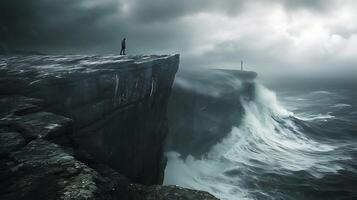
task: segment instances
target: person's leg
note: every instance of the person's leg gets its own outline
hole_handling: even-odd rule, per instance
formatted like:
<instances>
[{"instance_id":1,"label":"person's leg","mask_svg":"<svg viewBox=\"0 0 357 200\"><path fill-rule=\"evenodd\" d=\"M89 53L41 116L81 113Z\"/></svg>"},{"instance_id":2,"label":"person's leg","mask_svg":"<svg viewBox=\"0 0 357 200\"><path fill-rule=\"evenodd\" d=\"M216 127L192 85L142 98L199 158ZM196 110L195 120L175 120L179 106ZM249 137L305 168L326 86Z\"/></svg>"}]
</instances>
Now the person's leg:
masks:
<instances>
[{"instance_id":1,"label":"person's leg","mask_svg":"<svg viewBox=\"0 0 357 200\"><path fill-rule=\"evenodd\" d=\"M123 55L126 55L125 49L123 49Z\"/></svg>"},{"instance_id":2,"label":"person's leg","mask_svg":"<svg viewBox=\"0 0 357 200\"><path fill-rule=\"evenodd\" d=\"M123 49L122 50L121 48L120 55L124 55L121 53L123 53Z\"/></svg>"}]
</instances>

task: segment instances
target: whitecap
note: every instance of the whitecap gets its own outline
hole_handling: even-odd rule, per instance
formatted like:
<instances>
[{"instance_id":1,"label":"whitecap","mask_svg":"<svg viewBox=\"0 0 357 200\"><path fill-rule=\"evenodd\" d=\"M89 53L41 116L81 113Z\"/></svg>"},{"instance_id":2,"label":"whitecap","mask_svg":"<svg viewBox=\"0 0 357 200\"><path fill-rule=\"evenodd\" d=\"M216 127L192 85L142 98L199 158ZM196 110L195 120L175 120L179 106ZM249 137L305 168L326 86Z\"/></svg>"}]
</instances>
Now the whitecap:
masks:
<instances>
[{"instance_id":1,"label":"whitecap","mask_svg":"<svg viewBox=\"0 0 357 200\"><path fill-rule=\"evenodd\" d=\"M336 108L340 108L351 107L351 105L347 104L339 103L341 104L336 104L330 107Z\"/></svg>"},{"instance_id":2,"label":"whitecap","mask_svg":"<svg viewBox=\"0 0 357 200\"><path fill-rule=\"evenodd\" d=\"M329 114L331 113L326 113L328 114L313 114L308 115L304 114L296 115L295 117L300 120L304 121L308 121L323 120L333 119L336 117L332 115Z\"/></svg>"},{"instance_id":3,"label":"whitecap","mask_svg":"<svg viewBox=\"0 0 357 200\"><path fill-rule=\"evenodd\" d=\"M296 115L281 106L277 99L275 94L262 86L258 85L256 88L256 93L254 101L241 100L245 113L240 127L233 127L229 135L220 142L214 146L206 156L200 159L196 159L189 155L186 159L180 158L179 154L175 153L168 154L168 163L166 168L164 184L172 184L207 191L222 199L255 199L256 191L254 188L247 188L245 182L247 180L253 181L263 179L259 174L267 171L282 175L291 174L300 171L304 171L315 177L320 178L329 173L336 173L343 168L337 161L352 159L347 155L334 156L334 152L339 148L339 144L331 144L309 138L295 123L292 117ZM309 116L308 120L334 118L329 113L326 115Z\"/></svg>"}]
</instances>

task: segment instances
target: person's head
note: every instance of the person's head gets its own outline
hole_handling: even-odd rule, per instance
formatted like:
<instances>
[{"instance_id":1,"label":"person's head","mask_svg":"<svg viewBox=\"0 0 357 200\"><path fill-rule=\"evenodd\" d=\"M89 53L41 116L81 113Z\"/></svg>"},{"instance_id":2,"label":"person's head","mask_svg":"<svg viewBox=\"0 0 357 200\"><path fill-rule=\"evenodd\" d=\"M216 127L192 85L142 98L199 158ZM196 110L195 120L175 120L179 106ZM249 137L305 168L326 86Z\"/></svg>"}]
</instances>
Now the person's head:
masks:
<instances>
[{"instance_id":1,"label":"person's head","mask_svg":"<svg viewBox=\"0 0 357 200\"><path fill-rule=\"evenodd\" d=\"M126 38L123 38L123 40L126 40Z\"/></svg>"}]
</instances>

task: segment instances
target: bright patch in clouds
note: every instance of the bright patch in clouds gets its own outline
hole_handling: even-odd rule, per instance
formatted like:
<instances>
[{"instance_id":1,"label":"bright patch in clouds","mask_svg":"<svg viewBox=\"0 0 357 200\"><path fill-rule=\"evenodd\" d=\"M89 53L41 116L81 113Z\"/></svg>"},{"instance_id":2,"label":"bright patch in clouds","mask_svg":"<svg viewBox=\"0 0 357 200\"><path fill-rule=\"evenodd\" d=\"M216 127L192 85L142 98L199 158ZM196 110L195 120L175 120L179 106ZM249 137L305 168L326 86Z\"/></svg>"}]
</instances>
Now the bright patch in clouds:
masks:
<instances>
[{"instance_id":1,"label":"bright patch in clouds","mask_svg":"<svg viewBox=\"0 0 357 200\"><path fill-rule=\"evenodd\" d=\"M302 72L300 71L331 70L336 66L339 70L344 69L355 68L357 51L356 23L352 23L357 17L349 6L342 4L338 7L329 11L323 12L319 12L308 9L288 10L279 4L270 5L253 3L245 6L244 12L233 15L227 15L220 13L215 13L205 12L189 16L183 19L188 25L187 31L192 32L193 37L190 51L187 52L192 60L197 59L194 64L211 67L215 67L224 65L224 67L236 67L241 59L245 60L259 71L276 73L276 70ZM207 62L199 62L203 59L211 59Z\"/></svg>"}]
</instances>

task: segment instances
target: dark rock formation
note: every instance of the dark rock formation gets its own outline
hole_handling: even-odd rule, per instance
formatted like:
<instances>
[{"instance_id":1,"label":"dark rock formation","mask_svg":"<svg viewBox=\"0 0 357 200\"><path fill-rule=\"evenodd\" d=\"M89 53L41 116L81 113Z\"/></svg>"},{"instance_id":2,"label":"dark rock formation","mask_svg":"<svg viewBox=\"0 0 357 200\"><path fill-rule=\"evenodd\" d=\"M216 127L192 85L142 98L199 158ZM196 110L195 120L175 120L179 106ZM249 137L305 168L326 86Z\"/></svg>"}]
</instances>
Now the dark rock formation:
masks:
<instances>
[{"instance_id":1,"label":"dark rock formation","mask_svg":"<svg viewBox=\"0 0 357 200\"><path fill-rule=\"evenodd\" d=\"M8 200L23 199L134 199L216 199L207 193L185 189L173 186L144 186L162 183L165 162L163 151L164 141L167 134L166 106L178 64L178 56L107 57L93 56L40 56L0 56L0 199Z\"/></svg>"},{"instance_id":2,"label":"dark rock formation","mask_svg":"<svg viewBox=\"0 0 357 200\"><path fill-rule=\"evenodd\" d=\"M208 70L178 74L176 81L173 87L172 94L170 98L168 110L170 132L166 148L168 152L172 150L178 152L183 156L192 155L196 157L200 157L210 150L210 148L222 139L230 132L232 127L240 124L244 111L240 99L245 98L249 99L254 98L254 80L258 74L251 72L235 70L217 70Z\"/></svg>"},{"instance_id":3,"label":"dark rock formation","mask_svg":"<svg viewBox=\"0 0 357 200\"><path fill-rule=\"evenodd\" d=\"M24 112L36 109L36 103L34 98L41 99L44 110L60 114L73 120L75 131L74 137L77 143L101 160L109 164L135 182L146 184L158 184L162 182L165 163L162 148L166 134L166 106L174 77L178 67L178 56L109 57L89 56L6 56L1 61L0 94L15 99L14 95L25 95L27 99L22 105L17 112ZM41 126L47 118L51 118L51 114L41 113L27 116L17 120L22 120L24 127L17 128L30 129L34 126ZM39 134L45 137L52 137L55 132L48 127L44 127ZM5 112L12 111L11 104ZM56 122L53 126L62 125ZM15 101L14 105L19 105Z\"/></svg>"}]
</instances>

